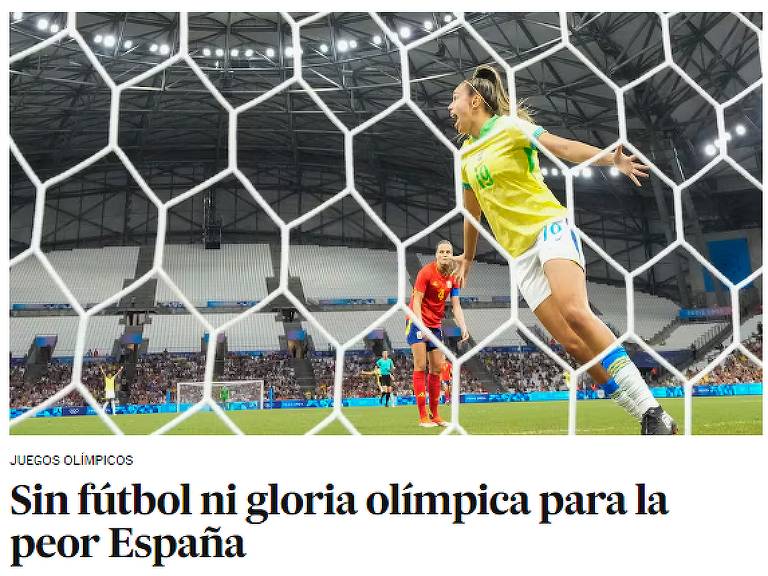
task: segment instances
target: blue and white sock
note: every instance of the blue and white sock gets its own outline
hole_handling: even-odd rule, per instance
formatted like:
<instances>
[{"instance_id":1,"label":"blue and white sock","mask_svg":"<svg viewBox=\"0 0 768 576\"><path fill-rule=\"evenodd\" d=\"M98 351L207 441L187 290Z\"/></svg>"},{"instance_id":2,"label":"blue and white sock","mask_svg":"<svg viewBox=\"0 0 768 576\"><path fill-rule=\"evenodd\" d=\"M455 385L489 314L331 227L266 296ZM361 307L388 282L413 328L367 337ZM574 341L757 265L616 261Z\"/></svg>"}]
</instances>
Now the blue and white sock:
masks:
<instances>
[{"instance_id":1,"label":"blue and white sock","mask_svg":"<svg viewBox=\"0 0 768 576\"><path fill-rule=\"evenodd\" d=\"M638 420L641 420L643 415L648 409L659 405L647 385L638 369L631 360L623 347L619 346L613 350L600 362L609 374L610 378L603 386L604 391L630 414Z\"/></svg>"}]
</instances>

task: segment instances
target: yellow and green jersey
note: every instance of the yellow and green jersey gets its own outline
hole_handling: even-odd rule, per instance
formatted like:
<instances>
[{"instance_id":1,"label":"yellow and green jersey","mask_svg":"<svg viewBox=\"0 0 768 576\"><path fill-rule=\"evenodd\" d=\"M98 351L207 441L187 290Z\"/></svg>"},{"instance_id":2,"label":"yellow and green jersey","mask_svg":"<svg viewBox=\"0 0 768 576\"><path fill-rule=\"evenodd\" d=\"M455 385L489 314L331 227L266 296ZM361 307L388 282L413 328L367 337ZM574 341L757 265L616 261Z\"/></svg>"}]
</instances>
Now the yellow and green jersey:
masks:
<instances>
[{"instance_id":1,"label":"yellow and green jersey","mask_svg":"<svg viewBox=\"0 0 768 576\"><path fill-rule=\"evenodd\" d=\"M116 375L112 376L113 377L104 376L104 385L105 393L109 394L110 393L114 393L115 387Z\"/></svg>"},{"instance_id":2,"label":"yellow and green jersey","mask_svg":"<svg viewBox=\"0 0 768 576\"><path fill-rule=\"evenodd\" d=\"M473 189L496 239L514 257L519 256L532 246L546 223L567 216L567 210L559 202L544 182L540 169L535 141L545 130L522 119L508 116L492 116L482 127L476 140L469 136L464 143L465 147L477 142L477 147L462 156L462 173L463 187Z\"/></svg>"}]
</instances>

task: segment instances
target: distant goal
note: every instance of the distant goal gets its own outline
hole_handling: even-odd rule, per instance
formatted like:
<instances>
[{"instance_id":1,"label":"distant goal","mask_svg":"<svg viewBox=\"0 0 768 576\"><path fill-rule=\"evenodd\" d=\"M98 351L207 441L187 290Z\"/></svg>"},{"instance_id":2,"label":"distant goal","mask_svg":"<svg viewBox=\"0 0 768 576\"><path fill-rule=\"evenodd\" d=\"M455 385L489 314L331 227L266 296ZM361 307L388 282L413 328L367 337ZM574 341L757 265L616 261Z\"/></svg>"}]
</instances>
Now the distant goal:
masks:
<instances>
[{"instance_id":1,"label":"distant goal","mask_svg":"<svg viewBox=\"0 0 768 576\"><path fill-rule=\"evenodd\" d=\"M212 399L226 409L228 404L235 402L258 402L259 409L264 409L264 391L265 383L263 379L255 380L217 381L212 383ZM176 382L176 405L178 414L186 407L195 404L203 399L204 382Z\"/></svg>"}]
</instances>

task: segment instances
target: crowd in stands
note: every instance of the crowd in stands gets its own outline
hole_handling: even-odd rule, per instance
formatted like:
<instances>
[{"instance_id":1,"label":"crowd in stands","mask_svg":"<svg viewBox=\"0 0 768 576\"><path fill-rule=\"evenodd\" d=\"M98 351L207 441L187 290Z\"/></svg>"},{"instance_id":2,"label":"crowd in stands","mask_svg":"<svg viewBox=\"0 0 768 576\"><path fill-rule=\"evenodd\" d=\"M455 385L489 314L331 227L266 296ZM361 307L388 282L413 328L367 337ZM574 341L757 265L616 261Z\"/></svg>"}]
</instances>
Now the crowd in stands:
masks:
<instances>
[{"instance_id":1,"label":"crowd in stands","mask_svg":"<svg viewBox=\"0 0 768 576\"><path fill-rule=\"evenodd\" d=\"M360 371L371 371L375 360L372 356L356 355L347 355L345 359L345 370L343 382L343 395L348 396L367 397L379 395L373 376L362 375ZM333 397L336 361L334 356L311 357L312 366L315 379L315 390L313 396L317 398ZM392 375L399 374L397 362L394 357L395 365ZM400 377L396 376L395 383Z\"/></svg>"},{"instance_id":2,"label":"crowd in stands","mask_svg":"<svg viewBox=\"0 0 768 576\"><path fill-rule=\"evenodd\" d=\"M271 385L274 399L307 398L332 398L335 370L335 356L315 356L310 358L315 380L315 390L303 388L297 380L291 360L285 352L260 356L231 355L226 359L222 375L216 380L227 381L264 379L267 391ZM205 357L200 354L176 355L165 353L140 356L136 369L135 379L130 389L129 403L141 404L175 403L177 382L200 382L204 379ZM521 392L567 390L564 371L543 352L519 353L490 351L481 353L480 358L495 381L501 385L502 391ZM73 365L54 361L49 364L47 372L30 385L24 383L25 368L23 363L13 362L10 368L10 407L31 407L41 403L70 383ZM373 370L376 357L370 353L347 353L345 360L343 383L343 396L374 397L380 394L374 377L361 372ZM736 351L702 380L702 384L723 384L739 382L762 382L762 370ZM91 357L82 367L82 380L97 402L104 402L104 387L100 368L115 373L120 366L98 361ZM395 395L410 395L412 391L412 358L408 355L395 353L390 356L394 361L393 390ZM259 386L255 384L231 387L230 401L259 399ZM462 366L461 392L487 392L481 382L469 371ZM758 358L762 358L762 334L757 334L744 343ZM75 391L55 403L60 406L83 405L83 399ZM672 377L658 379L655 385L680 385ZM694 377L694 370L690 370L686 377ZM590 386L591 380L587 379L583 385ZM190 401L196 401L193 392Z\"/></svg>"},{"instance_id":3,"label":"crowd in stands","mask_svg":"<svg viewBox=\"0 0 768 576\"><path fill-rule=\"evenodd\" d=\"M27 386L24 382L26 368L19 364L11 366L9 378L10 396L10 407L30 407L41 403L56 393L71 381L71 365L54 361L49 365L47 374L43 375L31 386ZM69 396L58 403L58 405L66 405Z\"/></svg>"},{"instance_id":4,"label":"crowd in stands","mask_svg":"<svg viewBox=\"0 0 768 576\"><path fill-rule=\"evenodd\" d=\"M225 364L222 380L254 380L263 379L266 386L271 386L274 399L302 398L301 388L295 377L295 371L287 354L275 353L263 356L238 355L230 358ZM252 396L252 400L258 396Z\"/></svg>"},{"instance_id":5,"label":"crowd in stands","mask_svg":"<svg viewBox=\"0 0 768 576\"><path fill-rule=\"evenodd\" d=\"M374 375L363 375L362 372L371 372L375 366L376 357L369 353L348 353L345 358L344 373L342 387L342 396L353 397L374 397L380 394ZM316 384L314 398L320 398L332 397L335 374L335 357L331 356L311 358ZM412 380L413 370L411 357L403 354L391 354L394 365L392 376L393 395L412 395ZM485 392L480 382L470 371L462 367L461 380L463 392Z\"/></svg>"},{"instance_id":6,"label":"crowd in stands","mask_svg":"<svg viewBox=\"0 0 768 576\"><path fill-rule=\"evenodd\" d=\"M205 358L202 354L176 355L165 353L141 356L137 362L135 379L130 389L129 402L137 404L156 404L169 400L175 402L176 382L201 382L204 378ZM300 389L294 378L294 370L285 354L272 354L263 356L230 356L226 359L221 380L239 380L264 379L267 384L272 386L275 399L302 397ZM55 361L49 364L47 372L30 385L24 384L25 366L17 364L10 367L10 407L31 407L41 403L70 383L72 376L72 365ZM107 362L87 362L82 367L82 382L98 402L104 402L104 386L100 368L107 372L115 373L120 366ZM247 390L242 387L233 387L229 400L254 400L258 398L258 386L252 385L253 390ZM72 393L56 402L57 406L83 405L82 397L77 393Z\"/></svg>"},{"instance_id":7,"label":"crowd in stands","mask_svg":"<svg viewBox=\"0 0 768 576\"><path fill-rule=\"evenodd\" d=\"M728 384L758 382L762 382L762 369L756 365L747 361L746 357L738 353L734 353L727 357L724 362L710 372L701 379L700 384Z\"/></svg>"},{"instance_id":8,"label":"crowd in stands","mask_svg":"<svg viewBox=\"0 0 768 576\"><path fill-rule=\"evenodd\" d=\"M744 342L745 347L751 352L758 358L762 359L762 331L759 335L755 335L751 337L751 338Z\"/></svg>"},{"instance_id":9,"label":"crowd in stands","mask_svg":"<svg viewBox=\"0 0 768 576\"><path fill-rule=\"evenodd\" d=\"M702 377L698 384L725 384L762 382L763 375L760 367L755 364L740 351L736 350L729 355L710 372ZM685 371L685 377L689 379L695 377L697 373L718 356L723 351L723 346L721 345L710 352L704 361ZM762 333L755 335L743 342L744 346L758 358L762 359ZM661 380L660 385L671 386L680 386L680 382L669 374Z\"/></svg>"},{"instance_id":10,"label":"crowd in stands","mask_svg":"<svg viewBox=\"0 0 768 576\"><path fill-rule=\"evenodd\" d=\"M565 382L563 369L543 352L523 353L512 353L491 351L480 356L488 369L498 381L504 391L517 392L549 391L566 390L567 386Z\"/></svg>"}]
</instances>

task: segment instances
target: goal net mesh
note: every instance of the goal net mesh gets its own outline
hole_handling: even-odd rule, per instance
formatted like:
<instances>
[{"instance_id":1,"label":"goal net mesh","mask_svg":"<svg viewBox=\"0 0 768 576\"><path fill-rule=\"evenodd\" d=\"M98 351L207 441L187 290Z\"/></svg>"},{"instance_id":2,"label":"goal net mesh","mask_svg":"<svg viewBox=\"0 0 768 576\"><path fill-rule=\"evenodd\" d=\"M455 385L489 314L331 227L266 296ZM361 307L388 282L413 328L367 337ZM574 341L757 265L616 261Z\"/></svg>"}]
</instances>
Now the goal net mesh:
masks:
<instances>
[{"instance_id":1,"label":"goal net mesh","mask_svg":"<svg viewBox=\"0 0 768 576\"><path fill-rule=\"evenodd\" d=\"M287 270L289 253L287 242L290 232L340 198L352 196L398 249L398 300L378 319L348 341L340 341L326 331L315 318L287 288L287 273L282 275L280 287L248 313L263 309L276 297L283 294L335 347L334 411L308 433L315 434L337 419L353 435L359 432L345 416L341 404L345 352L376 326L396 313L410 315L407 305L405 249L459 215L471 219L499 254L505 253L463 207L459 171L461 153L413 101L409 53L459 27L464 28L489 54L494 64L506 73L511 99L515 101L515 76L561 50L569 51L614 91L618 108L618 139L598 155L622 145L651 167L652 173L673 191L676 236L668 247L633 271L626 270L581 230L577 231L583 241L623 276L627 287L627 328L617 341L634 340L659 364L685 384L685 433L690 435L692 386L732 352L740 352L761 368L762 362L742 344L739 292L762 274L762 267L737 284L732 283L688 241L683 223L682 193L720 162L726 163L760 191L763 185L730 156L724 111L763 85L760 79L726 102L718 102L673 60L670 29L671 13L657 13L663 39L663 61L630 83L619 85L598 68L572 41L566 12L559 13L560 38L540 53L518 65L510 66L460 13L424 37L410 40L400 37L376 12L369 15L400 53L402 97L391 106L352 129L345 126L304 78L308 73L302 62L302 50L293 51L292 75L271 90L236 108L219 93L191 55L189 43L189 14L181 12L178 50L157 66L119 84L108 75L77 27L77 13L71 12L66 26L45 40L10 57L11 64L34 55L38 51L68 39L75 40L112 94L108 145L87 160L43 182L38 178L11 137L10 151L36 188L37 203L30 247L10 261L11 268L30 256L37 258L80 316L71 382L57 397L78 390L115 434L122 434L120 428L105 416L81 381L82 363L89 320L153 277L164 280L212 336L229 328L237 319L215 329L191 304L162 267L160 258L148 273L108 299L86 310L79 304L41 249L42 224L46 190L114 153L158 209L158 230L166 231L169 209L205 189L209 184L230 176L239 179L279 228L283 238L281 270ZM354 163L354 137L397 110L409 108L453 154L456 185L453 205L447 214L404 241L398 238L359 192L350 185L333 198L291 222L284 222L269 206L237 166L237 116L288 88L306 93L343 134L347 183ZM164 205L147 185L118 143L121 93L169 67L179 64L188 66L229 116L229 144L230 166ZM677 248L683 248L726 287L732 311L733 339L711 363L695 376L684 375L635 334L634 279ZM711 162L679 184L665 175L643 151L635 148L629 138L624 104L626 93L661 70L672 70L715 110L718 140ZM454 365L454 391L459 394L459 367L506 329L518 328L577 382L589 365L573 369L557 356L518 319L516 286L511 288L512 317L472 349L457 355L440 345ZM215 338L210 339L204 383L181 383L179 398L194 403L204 398L216 403L221 386L229 386L232 400L241 396L257 400L261 389L254 383L212 382ZM565 165L540 146L541 151L558 167L565 181L566 201L571 221L574 216L574 177L597 158L591 158L576 166ZM288 12L280 15L290 25L293 47L302 45L301 27L326 16L323 12L297 21ZM454 402L451 408L452 425L443 434L466 433L461 425L460 402ZM576 434L576 385L570 388L568 434ZM762 31L742 14L735 14L761 41ZM184 420L182 414L155 432L163 434ZM10 422L12 427L39 411L42 404ZM164 238L160 233L155 252L163 252ZM225 415L225 423L235 432L242 433Z\"/></svg>"}]
</instances>

